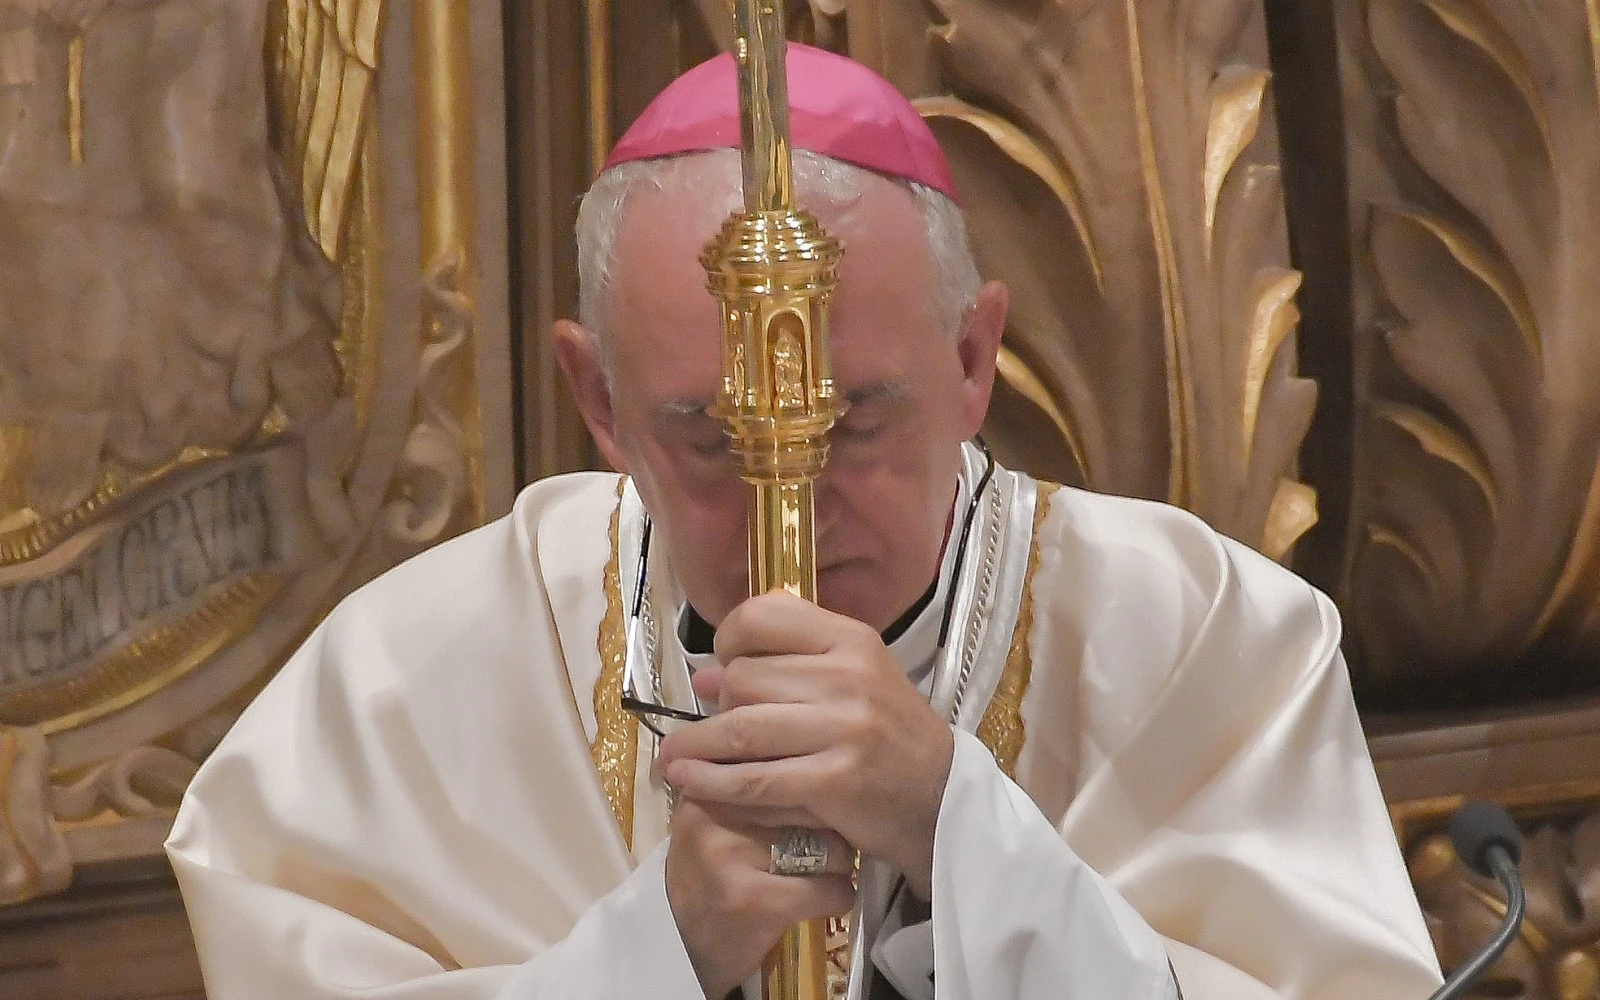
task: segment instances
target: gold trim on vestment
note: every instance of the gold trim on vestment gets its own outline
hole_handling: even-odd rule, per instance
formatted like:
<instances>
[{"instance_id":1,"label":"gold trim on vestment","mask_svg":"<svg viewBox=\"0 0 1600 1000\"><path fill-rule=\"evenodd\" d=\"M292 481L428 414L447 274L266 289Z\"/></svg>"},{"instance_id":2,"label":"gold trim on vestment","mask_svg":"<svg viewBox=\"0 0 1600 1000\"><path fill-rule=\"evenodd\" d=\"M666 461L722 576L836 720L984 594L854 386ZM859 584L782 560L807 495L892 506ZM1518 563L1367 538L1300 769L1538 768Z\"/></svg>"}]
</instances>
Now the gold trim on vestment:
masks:
<instances>
[{"instance_id":1,"label":"gold trim on vestment","mask_svg":"<svg viewBox=\"0 0 1600 1000\"><path fill-rule=\"evenodd\" d=\"M1033 581L1040 559L1040 542L1041 528L1058 485L1040 482L1035 506L1029 560L1024 579L1022 598L1005 665L995 691L986 708L976 734L982 743L991 751L1002 771L1014 781L1016 763L1027 736L1020 709L1031 679L1032 667L1029 640L1033 619Z\"/></svg>"},{"instance_id":2,"label":"gold trim on vestment","mask_svg":"<svg viewBox=\"0 0 1600 1000\"><path fill-rule=\"evenodd\" d=\"M610 555L602 577L606 606L598 634L600 672L594 691L594 707L597 725L595 742L591 746L593 761L627 849L632 851L633 831L633 805L637 755L638 725L633 716L624 710L621 703L626 655L626 629L620 573L622 500L627 482L626 477L619 477L617 487L618 502L609 522Z\"/></svg>"}]
</instances>

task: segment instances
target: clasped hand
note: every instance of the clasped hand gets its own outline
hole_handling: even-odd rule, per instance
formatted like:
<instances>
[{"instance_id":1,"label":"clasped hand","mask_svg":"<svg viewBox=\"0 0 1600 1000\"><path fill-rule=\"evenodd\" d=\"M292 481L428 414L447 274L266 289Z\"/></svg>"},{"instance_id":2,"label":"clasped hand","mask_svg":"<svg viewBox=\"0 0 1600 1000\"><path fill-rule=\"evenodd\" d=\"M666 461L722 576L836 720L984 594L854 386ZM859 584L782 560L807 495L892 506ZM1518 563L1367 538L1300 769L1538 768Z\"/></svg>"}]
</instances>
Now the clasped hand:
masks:
<instances>
[{"instance_id":1,"label":"clasped hand","mask_svg":"<svg viewBox=\"0 0 1600 1000\"><path fill-rule=\"evenodd\" d=\"M843 914L854 904L847 857L852 848L886 861L905 874L912 891L931 899L933 836L954 749L952 733L902 672L900 666L872 628L780 591L750 599L731 612L717 631L715 650L722 667L700 670L694 677L695 692L719 712L664 739L658 760L665 780L678 794L667 861L667 893L682 938L707 996L722 997L754 970L785 929L805 919ZM829 875L807 878L769 874L771 846L789 826L821 830L830 850Z\"/></svg>"}]
</instances>

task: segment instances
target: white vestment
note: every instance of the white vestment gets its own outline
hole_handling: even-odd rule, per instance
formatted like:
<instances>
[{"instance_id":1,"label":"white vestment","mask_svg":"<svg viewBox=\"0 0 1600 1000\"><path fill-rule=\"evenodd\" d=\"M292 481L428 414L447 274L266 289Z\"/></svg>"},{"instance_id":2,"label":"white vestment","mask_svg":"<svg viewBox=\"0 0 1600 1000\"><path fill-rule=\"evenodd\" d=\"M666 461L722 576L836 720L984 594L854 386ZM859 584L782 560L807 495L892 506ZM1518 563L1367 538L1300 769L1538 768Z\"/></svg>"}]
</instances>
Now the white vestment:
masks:
<instances>
[{"instance_id":1,"label":"white vestment","mask_svg":"<svg viewBox=\"0 0 1600 1000\"><path fill-rule=\"evenodd\" d=\"M959 584L952 640L921 684L957 729L956 753L937 824L931 922L903 929L885 912L887 873L863 867L853 997L872 960L913 1000L1162 1000L1173 995L1169 959L1186 1000L1427 1000L1439 971L1388 820L1352 704L1333 606L1303 581L1174 507L1036 485L1002 469L972 509L983 511L960 580L942 580L934 608ZM531 485L507 517L413 559L344 600L256 700L194 780L169 842L213 1000L702 998L665 896L664 864L670 805L649 767L653 741L616 705L642 513L631 487L614 475L587 472ZM647 606L680 608L664 554L652 555ZM656 644L663 686L683 683L685 651L671 639ZM971 496L977 466L969 448L961 498ZM906 643L928 642L924 612Z\"/></svg>"}]
</instances>

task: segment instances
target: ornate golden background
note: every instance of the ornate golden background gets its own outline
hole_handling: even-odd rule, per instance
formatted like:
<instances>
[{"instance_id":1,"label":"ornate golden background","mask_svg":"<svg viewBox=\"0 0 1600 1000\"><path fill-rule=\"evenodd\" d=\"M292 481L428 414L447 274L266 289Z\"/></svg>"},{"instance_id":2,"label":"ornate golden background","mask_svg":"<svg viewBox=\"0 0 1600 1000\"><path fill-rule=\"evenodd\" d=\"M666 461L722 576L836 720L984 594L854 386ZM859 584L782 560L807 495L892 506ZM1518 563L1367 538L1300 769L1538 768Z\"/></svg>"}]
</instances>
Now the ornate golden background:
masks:
<instances>
[{"instance_id":1,"label":"ornate golden background","mask_svg":"<svg viewBox=\"0 0 1600 1000\"><path fill-rule=\"evenodd\" d=\"M1004 459L1069 484L1174 501L1295 568L1337 597L1347 619L1347 649L1382 782L1443 959L1457 963L1497 919L1494 894L1462 872L1438 839L1440 819L1461 797L1488 796L1511 805L1529 834L1530 925L1481 996L1600 999L1600 391L1600 338L1590 320L1600 305L1600 0L1059 0L815 0L792 9L791 35L861 58L915 98L951 152L984 270L1010 283L1016 300L989 437ZM384 0L261 0L273 20L259 48L273 113L272 154L298 207L299 259L332 268L336 359L356 438L385 455L326 454L362 496L372 548L352 544L276 635L247 623L274 608L271 581L208 612L219 620L145 657L150 670L88 699L99 719L42 700L0 734L0 774L36 776L0 787L7 810L49 794L0 850L1 895L37 895L44 871L105 870L155 843L187 774L268 665L342 591L407 552L504 508L514 483L597 462L553 362L549 324L576 309L575 203L613 140L673 74L727 44L725 0ZM192 971L170 890L145 881L118 899L131 924L77 891L0 911L0 984L23 996L100 996L88 967L146 970L147 995L178 994ZM196 475L229 456L202 451L105 483L42 518L16 475L0 474L0 569L27 563L159 476ZM51 21L49 57L33 67L58 95L53 153L65 167L96 168L98 25ZM0 473L37 463L37 440L0 411ZM25 981L6 970L48 951L55 965ZM243 451L293 430L270 418ZM164 702L140 687L177 672ZM0 42L22 23L0 2ZM247 634L257 652L218 669Z\"/></svg>"}]
</instances>

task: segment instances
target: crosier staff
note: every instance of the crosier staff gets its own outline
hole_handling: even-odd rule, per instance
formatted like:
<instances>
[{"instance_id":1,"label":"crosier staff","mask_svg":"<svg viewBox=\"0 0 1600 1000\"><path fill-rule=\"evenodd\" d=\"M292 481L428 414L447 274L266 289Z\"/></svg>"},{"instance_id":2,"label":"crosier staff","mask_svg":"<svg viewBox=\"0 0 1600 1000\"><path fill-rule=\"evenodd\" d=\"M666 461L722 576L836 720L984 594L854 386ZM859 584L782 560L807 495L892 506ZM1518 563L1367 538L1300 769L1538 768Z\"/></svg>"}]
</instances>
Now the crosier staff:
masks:
<instances>
[{"instance_id":1,"label":"crosier staff","mask_svg":"<svg viewBox=\"0 0 1600 1000\"><path fill-rule=\"evenodd\" d=\"M751 485L748 532L750 594L781 588L815 602L814 482L828 457L827 433L843 409L836 399L827 348L827 309L843 248L811 215L794 210L782 0L736 0L736 45L741 119L744 211L732 215L701 256L711 291L721 303L723 380L714 412L724 422L742 478ZM765 1000L828 1000L826 921L813 919L788 930L766 964L764 986ZM775 873L803 875L821 869L814 839L796 829L772 850Z\"/></svg>"}]
</instances>

